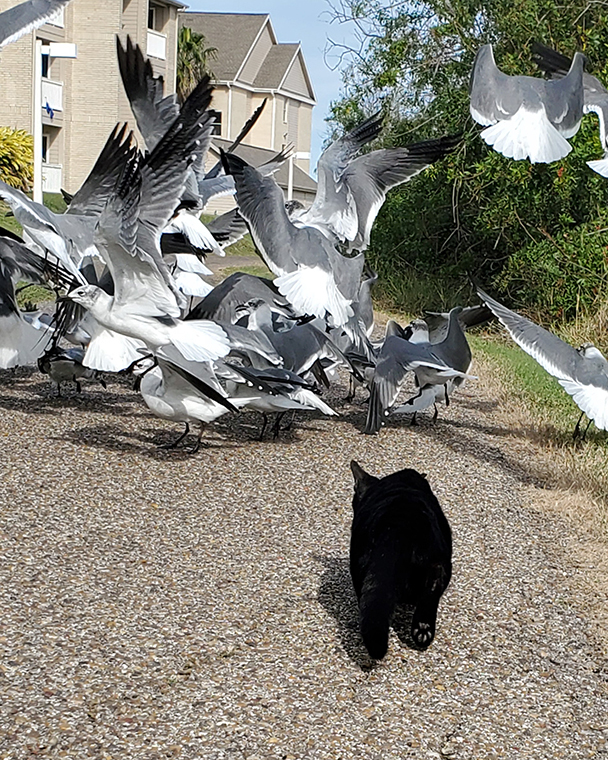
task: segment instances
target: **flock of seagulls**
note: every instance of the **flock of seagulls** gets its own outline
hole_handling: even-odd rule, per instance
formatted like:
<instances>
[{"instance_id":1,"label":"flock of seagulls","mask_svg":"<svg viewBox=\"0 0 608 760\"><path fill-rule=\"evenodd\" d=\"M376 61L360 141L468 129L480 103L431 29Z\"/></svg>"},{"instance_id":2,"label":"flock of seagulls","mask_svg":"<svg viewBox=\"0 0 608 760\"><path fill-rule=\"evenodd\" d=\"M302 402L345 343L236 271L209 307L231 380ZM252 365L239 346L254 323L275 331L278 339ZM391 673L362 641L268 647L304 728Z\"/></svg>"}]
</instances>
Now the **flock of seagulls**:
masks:
<instances>
[{"instance_id":1,"label":"flock of seagulls","mask_svg":"<svg viewBox=\"0 0 608 760\"><path fill-rule=\"evenodd\" d=\"M377 434L390 415L416 415L442 401L447 405L454 391L470 378L472 356L465 330L496 315L518 344L554 376L599 429L608 429L608 363L593 346L576 349L478 290L483 306L432 313L403 327L391 319L381 340L375 337L371 290L378 276L364 262L371 230L388 191L445 157L459 146L459 136L448 136L403 147L361 152L382 131L383 117L376 113L326 149L318 161L318 189L310 209L286 201L272 174L290 156L287 148L262 167L251 166L234 152L261 113L262 104L212 170L205 169L213 124L211 82L205 77L181 106L174 95L164 96L162 84L139 47L128 38L125 46L117 39L118 68L144 145L138 146L126 124L115 126L89 175L63 214L56 214L1 181L0 194L23 227L23 240L3 230L0 236L0 369L35 364L57 384L89 378L104 382L105 373L132 372L145 404L156 415L185 425L179 444L195 425L199 432L192 450L198 451L205 426L223 415L248 408L264 415L261 437L273 413L275 437L286 413L312 409L332 417L338 414L322 397L341 369L351 376L350 399L361 385L370 391L365 433ZM552 79L507 76L496 67L491 46L479 50L471 76L471 115L485 127L481 138L508 157L548 163L564 156L586 110L599 113L604 147L604 87L584 72L584 57L577 53L571 61L539 45L536 59ZM205 278L212 274L205 261L209 254L217 255L249 231L274 280L236 272L214 288ZM0 46L32 28L65 4L66 0L30 0L0 15ZM16 289L20 283L50 283L58 295L54 314L24 312L17 306ZM237 208L205 226L198 217L210 199L225 192L235 195ZM418 390L409 398L400 397L407 377L412 377Z\"/></svg>"}]
</instances>

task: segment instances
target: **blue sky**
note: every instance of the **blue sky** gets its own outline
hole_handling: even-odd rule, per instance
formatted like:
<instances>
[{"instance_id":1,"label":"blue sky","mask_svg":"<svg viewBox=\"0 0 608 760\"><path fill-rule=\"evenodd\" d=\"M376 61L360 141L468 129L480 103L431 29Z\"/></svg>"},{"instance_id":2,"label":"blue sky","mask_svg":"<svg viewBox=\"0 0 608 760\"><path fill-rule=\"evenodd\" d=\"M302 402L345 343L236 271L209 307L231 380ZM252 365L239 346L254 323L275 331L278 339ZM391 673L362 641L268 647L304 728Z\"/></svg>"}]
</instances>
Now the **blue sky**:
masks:
<instances>
[{"instance_id":1,"label":"blue sky","mask_svg":"<svg viewBox=\"0 0 608 760\"><path fill-rule=\"evenodd\" d=\"M184 0L192 11L268 13L279 42L288 43L300 41L317 100L317 105L313 112L311 166L315 167L323 141L327 134L327 126L324 119L328 112L330 101L338 99L341 83L339 71L332 71L325 62L324 53L328 37L335 41L346 42L351 38L348 27L344 25L330 24L327 0L255 0Z\"/></svg>"}]
</instances>

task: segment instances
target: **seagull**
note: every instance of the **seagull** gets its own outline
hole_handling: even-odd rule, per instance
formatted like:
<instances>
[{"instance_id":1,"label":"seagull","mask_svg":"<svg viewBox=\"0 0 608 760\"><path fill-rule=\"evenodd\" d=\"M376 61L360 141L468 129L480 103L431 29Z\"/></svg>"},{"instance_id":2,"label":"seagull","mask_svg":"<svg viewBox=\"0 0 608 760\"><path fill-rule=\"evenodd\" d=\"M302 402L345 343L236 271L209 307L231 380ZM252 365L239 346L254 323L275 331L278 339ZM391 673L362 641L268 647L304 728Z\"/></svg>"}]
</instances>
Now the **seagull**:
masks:
<instances>
[{"instance_id":1,"label":"seagull","mask_svg":"<svg viewBox=\"0 0 608 760\"><path fill-rule=\"evenodd\" d=\"M583 93L584 101L583 110L585 114L592 112L598 116L599 122L599 133L604 155L602 159L586 162L589 167L604 177L608 177L608 89L594 76L584 71L583 76ZM572 65L572 60L554 50L539 43L533 43L532 49L534 62L554 80L561 80L566 76Z\"/></svg>"},{"instance_id":2,"label":"seagull","mask_svg":"<svg viewBox=\"0 0 608 760\"><path fill-rule=\"evenodd\" d=\"M240 376L228 381L226 385L231 400L246 398L248 408L262 413L264 421L258 440L262 440L268 423L267 414L277 413L277 418L273 428L273 438L278 438L281 419L287 411L319 411L328 416L338 416L337 412L330 407L312 391L311 387L299 376L288 370L277 368L256 369L235 367ZM242 376L247 380L243 384Z\"/></svg>"},{"instance_id":3,"label":"seagull","mask_svg":"<svg viewBox=\"0 0 608 760\"><path fill-rule=\"evenodd\" d=\"M491 44L486 44L479 49L472 70L470 82L470 111L474 120L486 127L480 134L486 143L505 156L518 160L529 158L532 163L549 163L561 159L572 150L566 139L573 137L578 131L583 114L583 70L585 58L581 53L576 53L567 75L559 81L551 81L529 76L509 76L500 71L496 65Z\"/></svg>"},{"instance_id":4,"label":"seagull","mask_svg":"<svg viewBox=\"0 0 608 760\"><path fill-rule=\"evenodd\" d=\"M85 351L79 348L64 349L57 346L53 346L38 359L38 367L41 373L49 375L50 379L57 385L57 397L61 397L61 383L70 381L75 383L79 394L81 391L80 378L96 378L105 390L106 386L105 380L97 375L96 371L84 366L83 362Z\"/></svg>"},{"instance_id":5,"label":"seagull","mask_svg":"<svg viewBox=\"0 0 608 760\"><path fill-rule=\"evenodd\" d=\"M183 186L185 169L194 146L188 134L191 130L196 137L198 123L191 129L186 125L174 135L171 129L146 159L135 154L125 167L123 175L114 195L96 222L95 242L108 266L114 282L114 295L110 295L95 285L80 286L67 297L88 309L102 327L141 341L152 351L169 344L174 345L186 360L207 361L226 355L231 350L226 333L219 325L204 320L185 322L178 318L181 312L174 293L163 278L158 262L161 257L159 247L160 234ZM92 355L99 337L94 337L88 348L84 365L99 369L109 369L94 362ZM122 367L114 366L114 370L123 369L133 361L121 356Z\"/></svg>"},{"instance_id":6,"label":"seagull","mask_svg":"<svg viewBox=\"0 0 608 760\"><path fill-rule=\"evenodd\" d=\"M37 28L57 15L59 11L67 5L70 0L28 0L0 13L0 49L6 45L17 40L24 35Z\"/></svg>"},{"instance_id":7,"label":"seagull","mask_svg":"<svg viewBox=\"0 0 608 760\"><path fill-rule=\"evenodd\" d=\"M10 237L0 236L0 369L33 364L44 351L53 333L53 328L41 323L32 325L18 307L15 290L15 282L19 281L47 285L50 279L59 287L66 287L72 281L69 273L59 266L43 259L31 251L22 243Z\"/></svg>"},{"instance_id":8,"label":"seagull","mask_svg":"<svg viewBox=\"0 0 608 760\"><path fill-rule=\"evenodd\" d=\"M232 154L222 153L225 169L235 178L237 203L241 213L248 223L257 248L268 267L277 275L274 284L302 315L313 315L328 320L331 326L344 326L355 316L353 305L358 297L364 260L363 254L350 258L343 256L322 232L310 226L299 228L290 221L285 209L283 193L272 177L266 177L239 157Z\"/></svg>"},{"instance_id":9,"label":"seagull","mask_svg":"<svg viewBox=\"0 0 608 760\"><path fill-rule=\"evenodd\" d=\"M370 398L365 433L370 434L378 433L384 419L392 413L415 413L429 406L441 395L449 403L448 382L452 385L473 377L467 374L471 364L471 351L458 318L462 307L456 307L450 311L448 332L444 340L436 344L409 341L396 334L389 335L380 349L370 391ZM420 390L417 395L398 407L391 410L409 370L414 371Z\"/></svg>"},{"instance_id":10,"label":"seagull","mask_svg":"<svg viewBox=\"0 0 608 760\"><path fill-rule=\"evenodd\" d=\"M550 374L557 379L559 383L572 398L582 412L574 432L574 438L578 435L579 427L583 414L593 421L598 429L604 430L608 429L608 361L594 345L589 343L575 348L539 325L509 309L493 299L481 289L477 288L478 295L506 328L513 339L523 350L531 356Z\"/></svg>"},{"instance_id":11,"label":"seagull","mask_svg":"<svg viewBox=\"0 0 608 760\"><path fill-rule=\"evenodd\" d=\"M242 316L238 311L239 307L252 298L262 299L267 303L273 313L292 320L296 319L297 315L285 297L280 294L271 280L242 272L235 272L227 277L220 283L201 301L190 312L185 319L213 319L225 323L237 323Z\"/></svg>"},{"instance_id":12,"label":"seagull","mask_svg":"<svg viewBox=\"0 0 608 760\"><path fill-rule=\"evenodd\" d=\"M309 323L301 324L293 323L292 328L279 331L274 330L271 307L265 300L253 298L237 308L237 314L248 314L247 329L255 334L261 334L267 338L283 361L282 367L304 378L308 372L316 369L315 375L320 375L325 385L329 385L324 368L320 363L327 359L332 367L342 364L350 368L350 363L338 348L333 344L328 335Z\"/></svg>"},{"instance_id":13,"label":"seagull","mask_svg":"<svg viewBox=\"0 0 608 760\"><path fill-rule=\"evenodd\" d=\"M199 424L199 432L196 442L189 451L194 454L199 450L205 426L229 411L235 412L248 403L249 398L229 399L218 386L212 370L202 365L197 365L194 373L180 363L171 360L160 350L155 358L155 365L140 375L139 389L145 402L152 412L162 418L185 423L184 433L174 441L162 448L174 448L188 435L192 421ZM205 381L201 376L202 371L208 373Z\"/></svg>"},{"instance_id":14,"label":"seagull","mask_svg":"<svg viewBox=\"0 0 608 760\"><path fill-rule=\"evenodd\" d=\"M163 77L155 77L151 62L128 35L125 48L117 35L116 41L119 66L122 81L140 132L149 151L154 148L179 113L180 107L175 94L164 96ZM222 164L218 161L207 173L204 168L206 149L193 164L189 174L183 198L184 207L200 212L213 197L235 194L234 178L224 176ZM263 112L268 99L264 100L248 120L227 151L234 151L251 130ZM267 175L276 172L289 157L292 149L286 148L274 156L259 169ZM222 250L214 249L216 255L223 255ZM206 234L199 229L200 236ZM191 227L196 223L191 221Z\"/></svg>"},{"instance_id":15,"label":"seagull","mask_svg":"<svg viewBox=\"0 0 608 760\"><path fill-rule=\"evenodd\" d=\"M80 284L86 284L86 279L80 270L84 260L91 256L99 256L94 241L96 220L107 203L127 159L132 152L131 143L131 134L126 135L126 126L117 125L110 135L92 170L80 189L73 197L66 213L56 214L42 204L33 201L21 191L0 180L0 197L10 205L16 219L21 224L25 238L41 248L53 254L72 274Z\"/></svg>"}]
</instances>

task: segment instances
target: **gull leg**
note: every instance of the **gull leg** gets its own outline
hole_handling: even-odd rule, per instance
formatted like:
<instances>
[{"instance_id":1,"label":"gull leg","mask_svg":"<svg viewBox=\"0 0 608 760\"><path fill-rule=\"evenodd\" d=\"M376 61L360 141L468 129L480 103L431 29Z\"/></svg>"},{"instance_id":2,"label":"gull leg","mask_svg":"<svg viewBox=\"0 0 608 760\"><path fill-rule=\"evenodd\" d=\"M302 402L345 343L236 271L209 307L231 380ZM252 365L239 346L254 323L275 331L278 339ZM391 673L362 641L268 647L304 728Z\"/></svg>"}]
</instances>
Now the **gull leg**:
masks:
<instances>
[{"instance_id":1,"label":"gull leg","mask_svg":"<svg viewBox=\"0 0 608 760\"><path fill-rule=\"evenodd\" d=\"M412 418L410 422L410 426L418 426L419 424L417 421L417 412L414 412Z\"/></svg>"},{"instance_id":2,"label":"gull leg","mask_svg":"<svg viewBox=\"0 0 608 760\"><path fill-rule=\"evenodd\" d=\"M591 424L592 420L590 419L589 419L586 427L584 433L583 431L582 440L585 440L587 432Z\"/></svg>"},{"instance_id":3,"label":"gull leg","mask_svg":"<svg viewBox=\"0 0 608 760\"><path fill-rule=\"evenodd\" d=\"M351 404L354 400L356 395L356 387L354 381L353 375L349 375L349 390L347 395L344 400Z\"/></svg>"},{"instance_id":4,"label":"gull leg","mask_svg":"<svg viewBox=\"0 0 608 760\"><path fill-rule=\"evenodd\" d=\"M286 413L287 412L282 412L277 414L275 422L273 426L273 440L275 440L279 437L280 429L280 424L282 420Z\"/></svg>"},{"instance_id":5,"label":"gull leg","mask_svg":"<svg viewBox=\"0 0 608 760\"><path fill-rule=\"evenodd\" d=\"M432 420L432 424L435 424L437 420L438 416L438 408L436 403L434 403L434 414Z\"/></svg>"},{"instance_id":6,"label":"gull leg","mask_svg":"<svg viewBox=\"0 0 608 760\"><path fill-rule=\"evenodd\" d=\"M200 422L200 427L198 435L195 443L189 451L190 454L194 454L198 452L201 446L201 441L204 430L204 426L203 422Z\"/></svg>"},{"instance_id":7,"label":"gull leg","mask_svg":"<svg viewBox=\"0 0 608 760\"><path fill-rule=\"evenodd\" d=\"M266 413L262 413L263 417L263 422L260 434L258 439L259 441L263 441L264 435L268 422L268 417Z\"/></svg>"},{"instance_id":8,"label":"gull leg","mask_svg":"<svg viewBox=\"0 0 608 760\"><path fill-rule=\"evenodd\" d=\"M176 440L171 443L167 444L163 444L158 447L160 449L169 449L174 448L189 434L190 430L190 426L188 422L186 422L184 431Z\"/></svg>"},{"instance_id":9,"label":"gull leg","mask_svg":"<svg viewBox=\"0 0 608 760\"><path fill-rule=\"evenodd\" d=\"M82 393L81 389L81 385L79 381L75 379L74 381L76 385L77 391L80 395L81 391Z\"/></svg>"},{"instance_id":10,"label":"gull leg","mask_svg":"<svg viewBox=\"0 0 608 760\"><path fill-rule=\"evenodd\" d=\"M581 414L576 424L573 434L573 441L575 441L580 434L580 424L583 418L585 412L581 412Z\"/></svg>"}]
</instances>

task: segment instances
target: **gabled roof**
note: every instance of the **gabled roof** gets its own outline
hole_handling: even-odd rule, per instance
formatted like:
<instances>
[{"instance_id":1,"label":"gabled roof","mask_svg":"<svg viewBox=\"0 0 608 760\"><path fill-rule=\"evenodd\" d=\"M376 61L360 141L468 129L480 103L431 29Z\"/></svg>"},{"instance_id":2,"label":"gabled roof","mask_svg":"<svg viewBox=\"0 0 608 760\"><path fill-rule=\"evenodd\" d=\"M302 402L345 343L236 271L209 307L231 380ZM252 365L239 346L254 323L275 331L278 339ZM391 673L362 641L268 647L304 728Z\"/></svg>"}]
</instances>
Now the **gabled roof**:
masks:
<instances>
[{"instance_id":1,"label":"gabled roof","mask_svg":"<svg viewBox=\"0 0 608 760\"><path fill-rule=\"evenodd\" d=\"M289 67L299 48L299 44L295 43L282 43L272 46L265 58L254 82L254 86L267 89L277 89L280 85Z\"/></svg>"},{"instance_id":2,"label":"gabled roof","mask_svg":"<svg viewBox=\"0 0 608 760\"><path fill-rule=\"evenodd\" d=\"M179 15L180 27L189 27L193 30L204 35L206 46L216 48L216 54L211 59L210 63L215 79L225 81L233 81L244 61L269 18L268 14L244 14L201 12L186 12Z\"/></svg>"},{"instance_id":3,"label":"gabled roof","mask_svg":"<svg viewBox=\"0 0 608 760\"><path fill-rule=\"evenodd\" d=\"M242 158L250 164L256 167L270 160L276 153L276 151L244 144L241 143L233 152ZM317 187L317 182L298 166L294 162L293 185L294 190L315 194ZM212 136L211 151L219 157L219 148L226 150L231 145L231 141L224 138ZM283 188L287 188L288 182L288 163L286 162L273 176L279 185Z\"/></svg>"},{"instance_id":4,"label":"gabled roof","mask_svg":"<svg viewBox=\"0 0 608 760\"><path fill-rule=\"evenodd\" d=\"M216 48L216 52L209 61L215 80L225 82L240 82L261 90L282 89L291 72L295 71L299 85L285 88L296 95L314 101L314 92L299 43L278 43L268 14L186 12L179 15L180 27L186 26L204 35L206 47ZM252 77L253 81L245 76L246 69ZM257 61L252 73L251 61ZM300 66L301 72L293 69Z\"/></svg>"}]
</instances>

